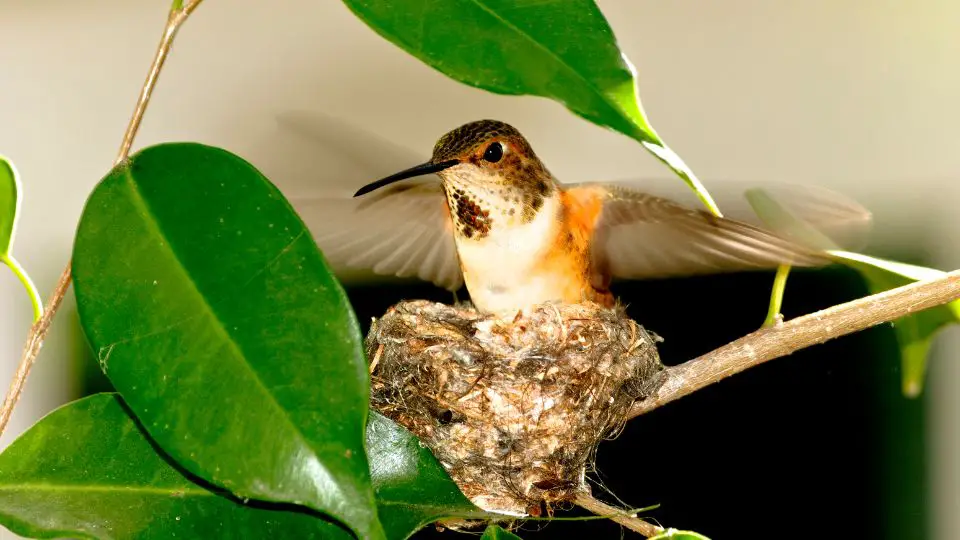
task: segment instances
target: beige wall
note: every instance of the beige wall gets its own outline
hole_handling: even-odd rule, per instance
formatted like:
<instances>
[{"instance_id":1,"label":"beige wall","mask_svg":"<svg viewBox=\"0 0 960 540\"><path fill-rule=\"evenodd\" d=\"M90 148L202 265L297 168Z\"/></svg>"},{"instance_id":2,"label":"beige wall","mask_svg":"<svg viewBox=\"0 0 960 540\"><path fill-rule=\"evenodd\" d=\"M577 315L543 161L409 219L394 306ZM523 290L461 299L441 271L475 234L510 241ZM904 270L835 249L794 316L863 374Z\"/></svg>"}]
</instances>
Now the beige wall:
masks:
<instances>
[{"instance_id":1,"label":"beige wall","mask_svg":"<svg viewBox=\"0 0 960 540\"><path fill-rule=\"evenodd\" d=\"M875 211L878 247L888 250L909 246L928 253L944 268L960 266L956 182L960 168L960 4L954 0L659 1L607 0L600 3L640 74L645 106L656 128L703 178L812 182L849 193ZM629 140L581 121L546 99L495 96L454 83L377 37L335 0L209 0L185 27L145 122L139 146L166 140L197 140L226 147L259 163L271 164L270 132L276 112L304 108L336 115L425 155L438 135L461 122L482 117L496 117L517 125L530 137L553 172L566 181L667 175L665 169ZM24 176L26 196L16 252L47 295L69 255L72 233L86 195L111 163L165 16L166 0L0 0L0 151L14 159ZM934 374L935 528L944 540L960 528L960 413L959 333L954 330L941 341ZM69 319L59 319L3 444L70 395L72 375L67 363ZM29 305L12 276L0 272L0 386L12 370L28 325Z\"/></svg>"}]
</instances>

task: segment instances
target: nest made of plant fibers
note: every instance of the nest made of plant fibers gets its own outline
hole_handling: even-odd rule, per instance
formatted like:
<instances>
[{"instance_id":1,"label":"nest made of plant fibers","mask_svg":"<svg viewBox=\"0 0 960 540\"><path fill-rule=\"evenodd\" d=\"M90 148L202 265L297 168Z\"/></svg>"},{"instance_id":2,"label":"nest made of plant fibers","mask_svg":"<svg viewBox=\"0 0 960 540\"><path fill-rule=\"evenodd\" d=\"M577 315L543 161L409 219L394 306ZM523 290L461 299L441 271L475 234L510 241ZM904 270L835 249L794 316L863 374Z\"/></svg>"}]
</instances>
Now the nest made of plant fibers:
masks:
<instances>
[{"instance_id":1,"label":"nest made of plant fibers","mask_svg":"<svg viewBox=\"0 0 960 540\"><path fill-rule=\"evenodd\" d=\"M577 493L587 491L586 468L593 460L598 443L618 433L631 404L657 390L664 367L656 351L657 338L626 316L622 307L606 308L593 303L573 304L546 303L526 310L510 321L482 314L467 305L452 306L426 301L404 301L390 308L382 318L374 321L366 341L372 381L371 406L417 435L432 451L469 500L484 510L521 516L540 515L541 505L573 500Z\"/></svg>"}]
</instances>

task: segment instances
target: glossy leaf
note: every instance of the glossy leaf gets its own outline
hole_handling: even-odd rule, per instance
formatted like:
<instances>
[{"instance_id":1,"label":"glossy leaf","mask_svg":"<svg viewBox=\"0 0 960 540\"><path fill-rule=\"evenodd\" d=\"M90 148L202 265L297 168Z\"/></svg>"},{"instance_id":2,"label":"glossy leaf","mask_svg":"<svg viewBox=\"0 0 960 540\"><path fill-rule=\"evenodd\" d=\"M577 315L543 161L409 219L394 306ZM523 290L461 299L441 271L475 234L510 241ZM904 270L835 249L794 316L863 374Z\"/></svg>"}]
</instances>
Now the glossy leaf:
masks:
<instances>
[{"instance_id":1,"label":"glossy leaf","mask_svg":"<svg viewBox=\"0 0 960 540\"><path fill-rule=\"evenodd\" d=\"M698 533L690 531L681 531L673 529L669 529L664 532L649 539L650 540L710 540L707 537Z\"/></svg>"},{"instance_id":2,"label":"glossy leaf","mask_svg":"<svg viewBox=\"0 0 960 540\"><path fill-rule=\"evenodd\" d=\"M520 540L520 537L496 525L489 525L485 530L480 540Z\"/></svg>"},{"instance_id":3,"label":"glossy leaf","mask_svg":"<svg viewBox=\"0 0 960 540\"><path fill-rule=\"evenodd\" d=\"M193 482L154 447L115 394L98 394L66 405L48 415L22 435L0 455L0 523L19 535L35 538L120 538L124 539L181 538L233 539L238 538L352 538L351 534L336 524L306 513L262 505L250 506Z\"/></svg>"},{"instance_id":4,"label":"glossy leaf","mask_svg":"<svg viewBox=\"0 0 960 540\"><path fill-rule=\"evenodd\" d=\"M928 280L943 276L945 272L929 268L886 260L839 249L833 240L794 215L758 188L748 193L747 198L761 219L773 228L814 248L826 251L838 262L858 271L865 280L871 295L922 280ZM903 317L895 321L893 325L901 352L902 390L907 397L916 397L922 392L928 355L933 336L946 325L960 322L960 300Z\"/></svg>"},{"instance_id":5,"label":"glossy leaf","mask_svg":"<svg viewBox=\"0 0 960 540\"><path fill-rule=\"evenodd\" d=\"M404 540L424 526L440 519L452 517L484 519L495 516L478 509L463 495L434 456L413 434L376 412L371 412L367 430L367 445L373 483L376 494L379 518L390 540Z\"/></svg>"},{"instance_id":6,"label":"glossy leaf","mask_svg":"<svg viewBox=\"0 0 960 540\"><path fill-rule=\"evenodd\" d=\"M568 0L560 2L545 2L538 0L415 0L344 0L345 4L377 33L437 70L460 82L500 94L541 96L560 102L576 114L596 124L610 128L633 138L668 165L690 185L708 208L719 214L713 201L688 166L660 138L647 120L638 95L635 69L619 48L611 28L593 0Z\"/></svg>"},{"instance_id":7,"label":"glossy leaf","mask_svg":"<svg viewBox=\"0 0 960 540\"><path fill-rule=\"evenodd\" d=\"M0 155L0 257L5 257L10 254L15 234L16 224L20 203L20 189L19 176L16 169L10 161Z\"/></svg>"},{"instance_id":8,"label":"glossy leaf","mask_svg":"<svg viewBox=\"0 0 960 540\"><path fill-rule=\"evenodd\" d=\"M0 261L10 267L27 292L30 297L34 315L34 320L38 320L42 314L42 301L36 288L31 279L11 253L16 231L16 226L20 205L20 184L19 175L13 164L3 156L0 156Z\"/></svg>"},{"instance_id":9,"label":"glossy leaf","mask_svg":"<svg viewBox=\"0 0 960 540\"><path fill-rule=\"evenodd\" d=\"M144 149L107 175L90 196L80 221L73 256L75 288L82 327L109 379L156 442L190 472L241 497L301 504L336 517L365 538L381 537L363 443L369 388L358 326L346 297L303 224L277 189L247 162L221 149L179 142Z\"/></svg>"}]
</instances>

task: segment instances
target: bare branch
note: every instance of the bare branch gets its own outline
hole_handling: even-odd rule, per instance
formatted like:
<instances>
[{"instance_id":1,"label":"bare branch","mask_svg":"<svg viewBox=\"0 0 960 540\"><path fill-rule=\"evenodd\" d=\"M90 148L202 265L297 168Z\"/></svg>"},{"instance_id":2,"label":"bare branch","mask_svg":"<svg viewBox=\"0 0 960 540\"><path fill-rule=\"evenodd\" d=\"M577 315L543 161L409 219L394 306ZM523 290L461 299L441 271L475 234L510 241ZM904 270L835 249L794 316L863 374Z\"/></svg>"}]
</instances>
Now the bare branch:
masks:
<instances>
[{"instance_id":1,"label":"bare branch","mask_svg":"<svg viewBox=\"0 0 960 540\"><path fill-rule=\"evenodd\" d=\"M580 493L576 498L574 502L576 505L598 516L608 517L613 521L648 538L664 532L663 528L652 524L622 510L604 503L596 499L587 493Z\"/></svg>"},{"instance_id":2,"label":"bare branch","mask_svg":"<svg viewBox=\"0 0 960 540\"><path fill-rule=\"evenodd\" d=\"M127 158L156 84L177 32L183 23L203 0L192 0L182 6L183 2L176 2L171 10L153 61L151 65L136 104L135 109L122 140L121 146L117 157L115 161L115 165L119 164Z\"/></svg>"},{"instance_id":3,"label":"bare branch","mask_svg":"<svg viewBox=\"0 0 960 540\"><path fill-rule=\"evenodd\" d=\"M29 373L42 345L52 320L53 315L58 309L68 289L70 281L69 266L66 272L62 274L56 288L48 302L47 308L42 317L33 324L24 347L20 362L0 411L0 435L4 431L12 415L13 410L20 397Z\"/></svg>"},{"instance_id":4,"label":"bare branch","mask_svg":"<svg viewBox=\"0 0 960 540\"><path fill-rule=\"evenodd\" d=\"M788 355L798 350L900 318L904 316L947 303L960 297L960 269L933 280L918 282L846 303L759 330L690 361L667 369L665 380L653 396L634 404L627 418L639 416L730 376L770 360Z\"/></svg>"},{"instance_id":5,"label":"bare branch","mask_svg":"<svg viewBox=\"0 0 960 540\"><path fill-rule=\"evenodd\" d=\"M43 315L31 328L26 341L20 361L9 390L0 409L0 434L2 434L18 401L31 369L43 343L50 325L69 287L73 275L69 263L60 276L57 286ZM191 0L185 4L181 1L176 2L171 10L157 51L141 91L132 117L122 140L120 150L114 165L123 162L128 156L164 62L169 53L174 38L178 30L193 11L198 7L202 0Z\"/></svg>"}]
</instances>

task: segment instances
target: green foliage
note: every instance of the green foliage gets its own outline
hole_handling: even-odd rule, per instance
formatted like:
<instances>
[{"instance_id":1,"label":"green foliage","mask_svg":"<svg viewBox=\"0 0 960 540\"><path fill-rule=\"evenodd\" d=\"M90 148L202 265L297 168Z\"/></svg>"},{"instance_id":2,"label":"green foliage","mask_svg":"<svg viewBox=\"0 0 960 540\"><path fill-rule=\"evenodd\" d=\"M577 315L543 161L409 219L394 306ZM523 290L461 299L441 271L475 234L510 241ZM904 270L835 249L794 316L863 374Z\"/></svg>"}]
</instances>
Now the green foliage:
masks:
<instances>
[{"instance_id":1,"label":"green foliage","mask_svg":"<svg viewBox=\"0 0 960 540\"><path fill-rule=\"evenodd\" d=\"M246 504L220 491L197 483L152 444L141 427L136 424L118 397L112 394L98 394L66 405L48 415L17 439L0 457L0 521L15 533L32 538L117 538L128 539L179 538L300 538L347 539L353 536L339 526L302 510L257 504Z\"/></svg>"},{"instance_id":2,"label":"green foliage","mask_svg":"<svg viewBox=\"0 0 960 540\"><path fill-rule=\"evenodd\" d=\"M190 472L241 497L302 504L337 517L366 539L383 536L377 519L363 441L368 402L368 379L358 326L347 299L302 222L276 188L248 163L225 151L197 144L166 144L145 149L109 173L91 194L80 221L73 256L76 295L82 326L106 375L159 445Z\"/></svg>"},{"instance_id":3,"label":"green foliage","mask_svg":"<svg viewBox=\"0 0 960 540\"><path fill-rule=\"evenodd\" d=\"M6 257L10 254L15 234L16 222L20 204L19 192L20 188L19 176L16 169L10 161L0 155L0 257Z\"/></svg>"},{"instance_id":4,"label":"green foliage","mask_svg":"<svg viewBox=\"0 0 960 540\"><path fill-rule=\"evenodd\" d=\"M719 214L715 203L689 167L660 138L647 120L637 92L635 70L618 46L611 28L593 0L570 0L562 2L495 0L402 0L344 0L345 4L376 32L427 64L460 82L500 94L541 96L557 101L576 114L596 124L613 129L636 140L675 171L695 192L710 210Z\"/></svg>"},{"instance_id":5,"label":"green foliage","mask_svg":"<svg viewBox=\"0 0 960 540\"><path fill-rule=\"evenodd\" d=\"M186 472L154 443L117 394L98 394L64 406L38 422L0 456L0 522L18 534L36 538L68 536L90 538L238 538L353 538L346 530L315 512L289 505L244 502ZM367 428L368 451L381 518L389 540L403 540L428 523L444 517L487 518L494 517L477 509L462 495L433 456L409 432L374 412Z\"/></svg>"},{"instance_id":6,"label":"green foliage","mask_svg":"<svg viewBox=\"0 0 960 540\"><path fill-rule=\"evenodd\" d=\"M20 281L31 298L35 322L42 316L42 301L36 288L29 276L12 255L12 248L16 230L16 226L20 205L20 193L21 189L19 175L13 163L0 154L0 261L10 267Z\"/></svg>"}]
</instances>

